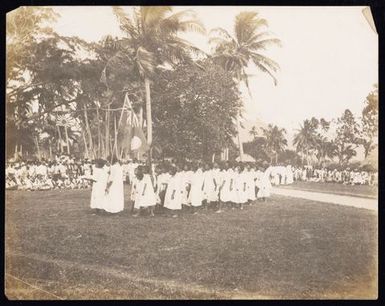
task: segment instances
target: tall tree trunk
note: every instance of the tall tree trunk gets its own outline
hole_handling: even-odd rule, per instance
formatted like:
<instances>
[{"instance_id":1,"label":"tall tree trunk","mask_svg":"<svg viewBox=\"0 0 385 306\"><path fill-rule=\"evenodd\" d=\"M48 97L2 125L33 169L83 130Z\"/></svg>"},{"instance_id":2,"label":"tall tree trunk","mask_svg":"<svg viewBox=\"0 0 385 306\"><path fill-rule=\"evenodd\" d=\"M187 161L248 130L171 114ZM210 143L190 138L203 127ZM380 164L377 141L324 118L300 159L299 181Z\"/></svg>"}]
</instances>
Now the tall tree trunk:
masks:
<instances>
[{"instance_id":1,"label":"tall tree trunk","mask_svg":"<svg viewBox=\"0 0 385 306\"><path fill-rule=\"evenodd\" d=\"M24 145L20 144L20 156L22 159L23 155L23 146Z\"/></svg>"},{"instance_id":2,"label":"tall tree trunk","mask_svg":"<svg viewBox=\"0 0 385 306\"><path fill-rule=\"evenodd\" d=\"M243 146L240 136L241 126L240 128L239 114L237 117L237 128L238 138L239 152L240 160L242 163L243 159Z\"/></svg>"},{"instance_id":3,"label":"tall tree trunk","mask_svg":"<svg viewBox=\"0 0 385 306\"><path fill-rule=\"evenodd\" d=\"M146 110L147 138L147 142L150 147L150 148L148 152L148 161L150 168L151 169L152 169L151 165L152 159L151 153L152 143L152 121L151 104L150 85L150 81L146 76L144 81L145 83L146 103Z\"/></svg>"},{"instance_id":4,"label":"tall tree trunk","mask_svg":"<svg viewBox=\"0 0 385 306\"><path fill-rule=\"evenodd\" d=\"M100 120L99 107L98 105L96 109L97 119L98 136L98 146L97 153L98 151L97 157L100 158L101 156L101 135ZM94 150L93 152L95 152Z\"/></svg>"},{"instance_id":5,"label":"tall tree trunk","mask_svg":"<svg viewBox=\"0 0 385 306\"><path fill-rule=\"evenodd\" d=\"M50 160L52 160L52 150L51 141L49 138L49 152Z\"/></svg>"},{"instance_id":6,"label":"tall tree trunk","mask_svg":"<svg viewBox=\"0 0 385 306\"><path fill-rule=\"evenodd\" d=\"M278 153L276 153L275 156L275 163L277 166L278 160Z\"/></svg>"},{"instance_id":7,"label":"tall tree trunk","mask_svg":"<svg viewBox=\"0 0 385 306\"><path fill-rule=\"evenodd\" d=\"M94 150L93 141L91 132L88 119L88 112L86 104L84 104L84 113L86 126L86 130L88 135L89 143L89 151L88 152L88 147L86 147L86 149L87 159L89 156L89 152L90 151L93 152ZM87 143L85 142L84 142L85 144Z\"/></svg>"},{"instance_id":8,"label":"tall tree trunk","mask_svg":"<svg viewBox=\"0 0 385 306\"><path fill-rule=\"evenodd\" d=\"M64 128L65 127L66 142L67 150L67 154L70 155L69 139L68 134L67 126L65 124Z\"/></svg>"}]
</instances>

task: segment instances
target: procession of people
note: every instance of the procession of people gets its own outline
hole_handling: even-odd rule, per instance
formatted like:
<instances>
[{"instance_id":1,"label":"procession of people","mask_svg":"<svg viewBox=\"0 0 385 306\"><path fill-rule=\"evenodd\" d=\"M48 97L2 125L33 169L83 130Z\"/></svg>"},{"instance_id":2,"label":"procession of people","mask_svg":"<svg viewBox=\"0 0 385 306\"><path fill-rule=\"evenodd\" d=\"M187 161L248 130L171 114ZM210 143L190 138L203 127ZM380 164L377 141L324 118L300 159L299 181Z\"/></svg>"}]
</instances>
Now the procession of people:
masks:
<instances>
[{"instance_id":1,"label":"procession of people","mask_svg":"<svg viewBox=\"0 0 385 306\"><path fill-rule=\"evenodd\" d=\"M151 215L167 213L175 217L182 211L187 211L197 215L201 209L214 209L220 214L226 207L230 209L243 209L245 204L254 204L257 200L266 201L271 195L272 186L292 184L297 181L304 181L326 183L330 182L354 185L378 185L378 173L349 168L341 169L314 168L310 166L296 167L289 165L270 165L266 163L238 162L221 161L212 163L195 160L177 160L156 161L150 166L137 160L133 160L121 162L116 157L104 159L88 160L77 160L72 156L60 156L54 161L23 161L8 163L6 170L6 189L37 191L60 189L77 189L92 188L90 206L92 210L103 211L113 214L123 211L125 206L124 191L124 184L130 185L130 196L128 200L132 203L132 210L133 216L138 216L144 209Z\"/></svg>"}]
</instances>

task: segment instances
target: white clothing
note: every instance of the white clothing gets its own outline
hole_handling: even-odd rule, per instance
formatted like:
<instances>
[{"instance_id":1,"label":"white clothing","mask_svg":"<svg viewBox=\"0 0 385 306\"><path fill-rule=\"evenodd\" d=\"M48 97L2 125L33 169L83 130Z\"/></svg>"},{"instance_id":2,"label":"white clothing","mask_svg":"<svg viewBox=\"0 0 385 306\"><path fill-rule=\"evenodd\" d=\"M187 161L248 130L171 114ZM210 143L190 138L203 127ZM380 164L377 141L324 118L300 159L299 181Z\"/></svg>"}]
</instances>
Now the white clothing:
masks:
<instances>
[{"instance_id":1,"label":"white clothing","mask_svg":"<svg viewBox=\"0 0 385 306\"><path fill-rule=\"evenodd\" d=\"M234 174L235 192L235 197L233 201L235 203L241 204L246 203L248 199L247 186L247 177L244 172L240 173L236 173Z\"/></svg>"},{"instance_id":2,"label":"white clothing","mask_svg":"<svg viewBox=\"0 0 385 306\"><path fill-rule=\"evenodd\" d=\"M135 180L134 203L134 208L138 209L142 207L144 207L155 206L156 202L156 194L155 194L151 179L149 174L144 174L142 180L135 179L137 180Z\"/></svg>"},{"instance_id":3,"label":"white clothing","mask_svg":"<svg viewBox=\"0 0 385 306\"><path fill-rule=\"evenodd\" d=\"M191 187L189 195L189 202L190 202L192 206L197 207L202 205L203 197L203 188L204 180L203 173L201 169L198 169L197 171L192 174L191 181Z\"/></svg>"},{"instance_id":4,"label":"white clothing","mask_svg":"<svg viewBox=\"0 0 385 306\"><path fill-rule=\"evenodd\" d=\"M222 177L222 183L223 185L220 191L220 200L223 202L230 202L234 200L235 187L234 184L234 173L232 169L230 169L226 171L221 171Z\"/></svg>"},{"instance_id":5,"label":"white clothing","mask_svg":"<svg viewBox=\"0 0 385 306\"><path fill-rule=\"evenodd\" d=\"M169 178L165 196L164 205L164 207L173 210L180 210L182 207L182 200L181 195L182 197L181 188L181 183L180 179L177 174L174 175Z\"/></svg>"},{"instance_id":6,"label":"white clothing","mask_svg":"<svg viewBox=\"0 0 385 306\"><path fill-rule=\"evenodd\" d=\"M267 170L262 177L260 182L259 189L257 196L257 198L261 198L270 197L272 186L269 177L269 173Z\"/></svg>"},{"instance_id":7,"label":"white clothing","mask_svg":"<svg viewBox=\"0 0 385 306\"><path fill-rule=\"evenodd\" d=\"M207 202L214 202L218 200L218 196L216 191L216 187L214 181L214 174L213 170L209 170L204 172L203 173L204 186L203 191L203 199L207 200Z\"/></svg>"},{"instance_id":8,"label":"white clothing","mask_svg":"<svg viewBox=\"0 0 385 306\"><path fill-rule=\"evenodd\" d=\"M254 181L256 173L252 170L249 171L245 171L244 174L246 182L246 187L247 199L253 201L255 201L256 197L255 190L255 181Z\"/></svg>"},{"instance_id":9,"label":"white clothing","mask_svg":"<svg viewBox=\"0 0 385 306\"><path fill-rule=\"evenodd\" d=\"M122 167L117 163L110 167L110 173L108 181L112 183L106 195L105 195L103 208L108 212L113 213L117 213L124 210L124 191L123 180Z\"/></svg>"},{"instance_id":10,"label":"white clothing","mask_svg":"<svg viewBox=\"0 0 385 306\"><path fill-rule=\"evenodd\" d=\"M91 202L90 205L91 209L103 209L103 203L105 196L105 191L107 183L108 175L108 173L106 167L101 168L97 168L95 167L93 171L93 174L92 179L96 181L92 184L91 198Z\"/></svg>"}]
</instances>

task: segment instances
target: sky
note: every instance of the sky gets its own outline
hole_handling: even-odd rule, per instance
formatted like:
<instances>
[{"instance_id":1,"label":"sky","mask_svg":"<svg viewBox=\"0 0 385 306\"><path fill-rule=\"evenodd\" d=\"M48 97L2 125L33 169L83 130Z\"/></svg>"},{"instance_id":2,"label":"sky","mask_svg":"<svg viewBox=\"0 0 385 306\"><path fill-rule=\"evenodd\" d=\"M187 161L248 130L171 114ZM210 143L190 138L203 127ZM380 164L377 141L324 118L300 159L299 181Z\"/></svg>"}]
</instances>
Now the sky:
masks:
<instances>
[{"instance_id":1,"label":"sky","mask_svg":"<svg viewBox=\"0 0 385 306\"><path fill-rule=\"evenodd\" d=\"M243 87L242 89L245 108L245 118L250 121L258 120L268 123L275 124L288 130L289 138L303 120L312 117L331 119L340 116L345 109L349 108L354 114L359 115L366 97L378 80L378 37L362 14L363 7L318 7L216 6L205 6L183 7L175 7L176 12L183 9L194 9L207 30L221 27L232 33L235 16L242 11L257 11L261 17L267 19L269 32L282 41L282 47L274 47L264 53L280 64L280 70L277 74L278 83L275 87L271 78L254 68L249 69L249 73L254 75L249 82L251 98ZM53 28L62 35L77 36L89 41L97 41L106 35L121 36L118 24L112 12L112 8L107 6L84 7L78 6L54 7L61 16ZM196 33L183 36L205 51L210 51L207 37Z\"/></svg>"}]
</instances>

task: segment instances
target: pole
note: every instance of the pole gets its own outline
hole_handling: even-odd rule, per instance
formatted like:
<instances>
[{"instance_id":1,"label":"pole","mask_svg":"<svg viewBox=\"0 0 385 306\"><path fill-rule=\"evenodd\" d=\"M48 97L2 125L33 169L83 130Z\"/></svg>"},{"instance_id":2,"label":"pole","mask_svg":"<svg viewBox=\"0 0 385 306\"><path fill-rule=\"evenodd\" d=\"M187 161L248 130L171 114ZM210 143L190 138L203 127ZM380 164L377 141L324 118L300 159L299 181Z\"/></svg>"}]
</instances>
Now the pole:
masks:
<instances>
[{"instance_id":1,"label":"pole","mask_svg":"<svg viewBox=\"0 0 385 306\"><path fill-rule=\"evenodd\" d=\"M38 157L39 161L41 160L40 147L39 148L38 137L36 136L34 137L37 149Z\"/></svg>"},{"instance_id":2,"label":"pole","mask_svg":"<svg viewBox=\"0 0 385 306\"><path fill-rule=\"evenodd\" d=\"M140 126L142 129L143 125L143 108L141 105L139 114Z\"/></svg>"},{"instance_id":3,"label":"pole","mask_svg":"<svg viewBox=\"0 0 385 306\"><path fill-rule=\"evenodd\" d=\"M69 139L68 134L67 125L63 126L65 127L66 143L67 147L67 154L70 155Z\"/></svg>"},{"instance_id":4,"label":"pole","mask_svg":"<svg viewBox=\"0 0 385 306\"><path fill-rule=\"evenodd\" d=\"M63 152L63 147L61 134L60 130L60 126L57 126L58 130L59 139L60 149L61 155Z\"/></svg>"},{"instance_id":5,"label":"pole","mask_svg":"<svg viewBox=\"0 0 385 306\"><path fill-rule=\"evenodd\" d=\"M88 146L87 145L85 134L85 129L83 129L82 134L85 148L85 152L86 158L89 158Z\"/></svg>"},{"instance_id":6,"label":"pole","mask_svg":"<svg viewBox=\"0 0 385 306\"><path fill-rule=\"evenodd\" d=\"M147 142L149 147L148 156L148 161L150 169L152 169L152 164L151 166L152 158L152 123L151 104L150 85L150 81L146 76L145 79L145 83L146 103L146 109L147 137Z\"/></svg>"},{"instance_id":7,"label":"pole","mask_svg":"<svg viewBox=\"0 0 385 306\"><path fill-rule=\"evenodd\" d=\"M115 152L117 158L119 158L118 154L117 139L117 130L116 117L114 114L114 143L115 141L114 145L114 149L113 152Z\"/></svg>"},{"instance_id":8,"label":"pole","mask_svg":"<svg viewBox=\"0 0 385 306\"><path fill-rule=\"evenodd\" d=\"M14 158L16 161L18 154L18 146L16 142L14 154Z\"/></svg>"},{"instance_id":9,"label":"pole","mask_svg":"<svg viewBox=\"0 0 385 306\"><path fill-rule=\"evenodd\" d=\"M99 106L97 106L96 111L97 115L97 119L98 135L98 158L102 157L101 156L101 136L100 121L99 110Z\"/></svg>"}]
</instances>

